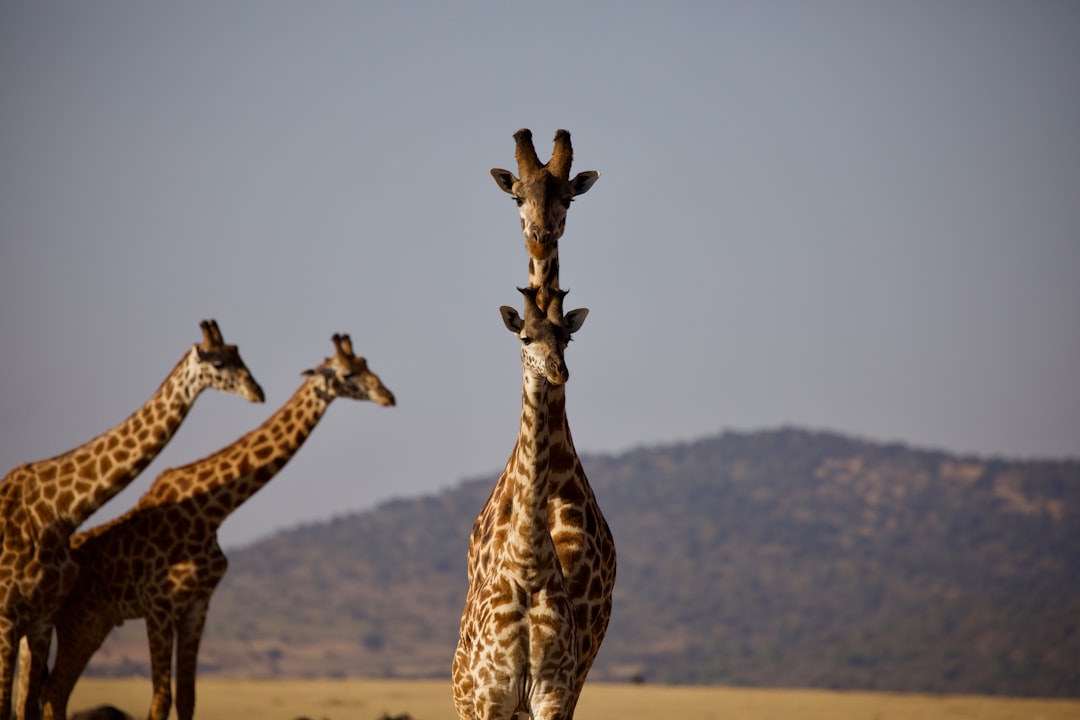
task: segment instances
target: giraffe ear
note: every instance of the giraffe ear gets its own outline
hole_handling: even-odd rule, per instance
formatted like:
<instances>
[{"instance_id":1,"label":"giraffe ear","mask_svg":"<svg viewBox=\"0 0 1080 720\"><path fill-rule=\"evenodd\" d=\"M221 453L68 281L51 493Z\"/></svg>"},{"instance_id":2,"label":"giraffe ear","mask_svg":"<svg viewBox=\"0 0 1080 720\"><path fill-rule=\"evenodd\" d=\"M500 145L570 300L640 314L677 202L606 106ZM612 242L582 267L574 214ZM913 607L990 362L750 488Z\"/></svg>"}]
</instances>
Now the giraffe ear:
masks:
<instances>
[{"instance_id":1,"label":"giraffe ear","mask_svg":"<svg viewBox=\"0 0 1080 720\"><path fill-rule=\"evenodd\" d=\"M598 179L600 175L599 171L584 171L577 174L571 181L571 187L574 196L582 195L587 192Z\"/></svg>"},{"instance_id":2,"label":"giraffe ear","mask_svg":"<svg viewBox=\"0 0 1080 720\"><path fill-rule=\"evenodd\" d=\"M589 312L588 308L581 308L570 311L566 314L564 319L566 329L572 334L577 332L582 327Z\"/></svg>"},{"instance_id":3,"label":"giraffe ear","mask_svg":"<svg viewBox=\"0 0 1080 720\"><path fill-rule=\"evenodd\" d=\"M513 185L517 182L517 178L509 171L497 168L491 168L490 173L500 189L509 194L513 194Z\"/></svg>"},{"instance_id":4,"label":"giraffe ear","mask_svg":"<svg viewBox=\"0 0 1080 720\"><path fill-rule=\"evenodd\" d=\"M524 322L514 307L506 306L500 306L500 313L504 323L508 330L516 335L520 333L524 327Z\"/></svg>"}]
</instances>

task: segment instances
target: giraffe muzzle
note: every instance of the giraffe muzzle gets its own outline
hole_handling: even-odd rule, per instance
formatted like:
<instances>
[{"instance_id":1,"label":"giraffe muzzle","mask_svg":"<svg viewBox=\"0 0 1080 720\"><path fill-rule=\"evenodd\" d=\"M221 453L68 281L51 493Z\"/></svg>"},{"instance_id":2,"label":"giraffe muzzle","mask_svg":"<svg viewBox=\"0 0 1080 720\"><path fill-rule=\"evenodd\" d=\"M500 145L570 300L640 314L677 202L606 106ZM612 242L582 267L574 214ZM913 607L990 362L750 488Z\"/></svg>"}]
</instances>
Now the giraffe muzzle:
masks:
<instances>
[{"instance_id":1,"label":"giraffe muzzle","mask_svg":"<svg viewBox=\"0 0 1080 720\"><path fill-rule=\"evenodd\" d=\"M245 398L252 402L261 403L265 402L265 393L259 384L252 380L245 394Z\"/></svg>"},{"instance_id":2,"label":"giraffe muzzle","mask_svg":"<svg viewBox=\"0 0 1080 720\"><path fill-rule=\"evenodd\" d=\"M549 383L559 385L566 383L569 377L569 372L565 364L557 360L553 359L547 363L547 378Z\"/></svg>"}]
</instances>

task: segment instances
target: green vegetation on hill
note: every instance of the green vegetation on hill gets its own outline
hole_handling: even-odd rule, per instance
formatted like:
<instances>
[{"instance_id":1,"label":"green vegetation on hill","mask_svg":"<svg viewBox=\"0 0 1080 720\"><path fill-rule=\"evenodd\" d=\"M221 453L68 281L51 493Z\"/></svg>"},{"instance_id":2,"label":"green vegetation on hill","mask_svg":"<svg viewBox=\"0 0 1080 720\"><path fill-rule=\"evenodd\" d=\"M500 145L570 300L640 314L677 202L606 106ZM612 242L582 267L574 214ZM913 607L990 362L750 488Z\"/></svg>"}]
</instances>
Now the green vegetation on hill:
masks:
<instances>
[{"instance_id":1,"label":"green vegetation on hill","mask_svg":"<svg viewBox=\"0 0 1080 720\"><path fill-rule=\"evenodd\" d=\"M1017 462L960 457L826 434L789 429L745 434L729 433L695 442L583 459L618 546L619 568L613 621L590 678L610 681L642 679L652 682L1054 696L1080 696L1080 462ZM202 654L204 671L241 675L447 677L465 591L465 557L469 530L495 479L495 474L431 496L388 503L370 512L291 530L231 554L229 572L214 598ZM98 675L120 667L124 653L100 654L91 667Z\"/></svg>"}]
</instances>

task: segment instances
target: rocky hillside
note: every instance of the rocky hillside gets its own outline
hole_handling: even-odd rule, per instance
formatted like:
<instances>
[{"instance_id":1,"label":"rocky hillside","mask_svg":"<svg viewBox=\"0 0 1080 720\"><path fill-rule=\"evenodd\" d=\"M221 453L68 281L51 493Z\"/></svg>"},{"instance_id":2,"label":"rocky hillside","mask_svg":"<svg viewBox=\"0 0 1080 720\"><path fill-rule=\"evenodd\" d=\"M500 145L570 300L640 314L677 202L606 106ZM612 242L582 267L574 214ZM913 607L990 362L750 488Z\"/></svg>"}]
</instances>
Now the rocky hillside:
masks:
<instances>
[{"instance_id":1,"label":"rocky hillside","mask_svg":"<svg viewBox=\"0 0 1080 720\"><path fill-rule=\"evenodd\" d=\"M788 429L744 434L728 433L694 442L584 459L587 471L615 535L620 557L614 619L590 678L602 680L1059 696L1080 696L1080 462L1025 462L959 457L822 433ZM204 672L253 676L447 677L465 591L464 560L469 530L498 473L430 496L388 503L370 512L294 529L231 554L230 571L215 597L201 655ZM124 626L96 657L89 670L97 674L147 672L142 629Z\"/></svg>"}]
</instances>

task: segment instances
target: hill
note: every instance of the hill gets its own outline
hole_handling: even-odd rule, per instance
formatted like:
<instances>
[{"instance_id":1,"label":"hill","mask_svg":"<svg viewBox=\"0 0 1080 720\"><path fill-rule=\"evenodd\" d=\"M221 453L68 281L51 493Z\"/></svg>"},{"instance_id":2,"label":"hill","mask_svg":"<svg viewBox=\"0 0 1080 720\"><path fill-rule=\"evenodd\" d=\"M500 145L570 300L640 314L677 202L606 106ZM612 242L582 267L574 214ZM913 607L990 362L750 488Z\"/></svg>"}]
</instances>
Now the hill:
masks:
<instances>
[{"instance_id":1,"label":"hill","mask_svg":"<svg viewBox=\"0 0 1080 720\"><path fill-rule=\"evenodd\" d=\"M728 434L687 443L582 459L615 536L620 558L614 617L590 679L661 682L1076 697L1080 690L1080 463L969 458L794 429ZM201 654L203 672L256 677L447 677L466 587L464 563L468 532L498 473L429 496L390 502L370 511L291 530L230 554L230 571L215 596ZM124 628L90 664L93 675L146 672L143 634Z\"/></svg>"}]
</instances>

